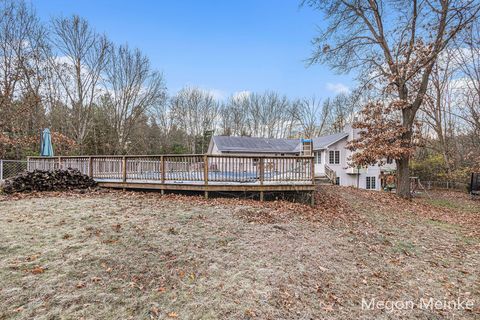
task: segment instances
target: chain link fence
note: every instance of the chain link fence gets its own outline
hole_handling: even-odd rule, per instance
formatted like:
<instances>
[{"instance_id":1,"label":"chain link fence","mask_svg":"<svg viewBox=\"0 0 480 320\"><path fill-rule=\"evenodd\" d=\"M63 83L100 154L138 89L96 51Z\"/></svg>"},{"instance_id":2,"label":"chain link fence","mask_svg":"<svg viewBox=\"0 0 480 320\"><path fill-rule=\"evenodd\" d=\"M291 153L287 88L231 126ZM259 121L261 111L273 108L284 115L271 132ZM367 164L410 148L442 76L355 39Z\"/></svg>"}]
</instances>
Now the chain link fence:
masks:
<instances>
[{"instance_id":1,"label":"chain link fence","mask_svg":"<svg viewBox=\"0 0 480 320\"><path fill-rule=\"evenodd\" d=\"M27 161L13 160L4 160L0 159L0 181L2 181L6 179L17 175L27 170Z\"/></svg>"},{"instance_id":2,"label":"chain link fence","mask_svg":"<svg viewBox=\"0 0 480 320\"><path fill-rule=\"evenodd\" d=\"M468 183L459 182L455 181L422 181L423 186L428 190L449 190L462 191L466 192L468 189Z\"/></svg>"}]
</instances>

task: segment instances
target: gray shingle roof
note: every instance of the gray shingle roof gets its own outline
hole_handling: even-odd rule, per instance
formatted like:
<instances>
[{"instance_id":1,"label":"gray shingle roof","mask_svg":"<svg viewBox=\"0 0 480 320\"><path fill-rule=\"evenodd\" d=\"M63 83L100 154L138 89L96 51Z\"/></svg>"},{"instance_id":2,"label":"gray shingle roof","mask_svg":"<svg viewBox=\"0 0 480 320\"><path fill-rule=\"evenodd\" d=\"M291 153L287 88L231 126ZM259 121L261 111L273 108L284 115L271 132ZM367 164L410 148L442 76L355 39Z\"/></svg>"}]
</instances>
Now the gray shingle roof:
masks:
<instances>
[{"instance_id":1,"label":"gray shingle roof","mask_svg":"<svg viewBox=\"0 0 480 320\"><path fill-rule=\"evenodd\" d=\"M219 151L224 152L237 152L260 153L295 153L300 152L300 139L276 139L268 138L246 137L222 136L214 136L213 139Z\"/></svg>"},{"instance_id":2,"label":"gray shingle roof","mask_svg":"<svg viewBox=\"0 0 480 320\"><path fill-rule=\"evenodd\" d=\"M301 150L301 139L283 139L267 138L226 136L214 136L213 139L219 151L224 152L253 153L299 153ZM344 138L348 137L348 133L343 132L330 135L313 138L313 149L318 150L323 149L336 142Z\"/></svg>"},{"instance_id":3,"label":"gray shingle roof","mask_svg":"<svg viewBox=\"0 0 480 320\"><path fill-rule=\"evenodd\" d=\"M349 134L345 132L340 132L342 133L338 133L330 135L318 137L314 137L313 140L313 149L316 150L323 149L336 142L344 138L348 137Z\"/></svg>"}]
</instances>

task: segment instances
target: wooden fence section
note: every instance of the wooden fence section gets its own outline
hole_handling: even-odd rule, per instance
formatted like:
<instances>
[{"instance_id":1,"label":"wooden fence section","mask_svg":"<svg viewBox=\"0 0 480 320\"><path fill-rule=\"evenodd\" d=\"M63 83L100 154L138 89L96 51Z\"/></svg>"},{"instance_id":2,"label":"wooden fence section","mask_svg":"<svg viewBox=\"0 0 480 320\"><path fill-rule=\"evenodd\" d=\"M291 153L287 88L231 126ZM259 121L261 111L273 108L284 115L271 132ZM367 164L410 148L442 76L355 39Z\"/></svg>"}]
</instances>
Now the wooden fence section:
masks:
<instances>
[{"instance_id":1,"label":"wooden fence section","mask_svg":"<svg viewBox=\"0 0 480 320\"><path fill-rule=\"evenodd\" d=\"M314 169L313 156L249 156L215 155L144 155L142 156L89 156L67 157L28 157L28 170L78 169L83 173L92 177L101 185L110 187L173 190L225 191L260 191L263 198L263 191L314 191Z\"/></svg>"}]
</instances>

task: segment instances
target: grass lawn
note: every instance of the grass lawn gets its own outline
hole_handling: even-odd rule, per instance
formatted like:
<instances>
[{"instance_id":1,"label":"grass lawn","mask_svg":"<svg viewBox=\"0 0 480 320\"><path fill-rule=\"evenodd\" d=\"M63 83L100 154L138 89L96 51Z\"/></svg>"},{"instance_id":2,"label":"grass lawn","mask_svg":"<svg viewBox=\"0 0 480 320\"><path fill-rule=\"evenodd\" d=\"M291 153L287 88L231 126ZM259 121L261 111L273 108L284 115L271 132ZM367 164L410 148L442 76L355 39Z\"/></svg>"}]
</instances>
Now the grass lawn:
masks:
<instances>
[{"instance_id":1,"label":"grass lawn","mask_svg":"<svg viewBox=\"0 0 480 320\"><path fill-rule=\"evenodd\" d=\"M388 194L331 186L319 191L315 208L284 202L261 202L229 199L211 199L206 201L199 197L161 196L157 193L107 192L80 194L46 193L12 197L0 196L0 319L330 319L480 319L480 201L472 201L465 195L453 193L433 193L428 197L405 201ZM362 309L362 301L427 301L431 298L444 301L473 301L473 306L467 310L454 310L447 308L388 308Z\"/></svg>"}]
</instances>

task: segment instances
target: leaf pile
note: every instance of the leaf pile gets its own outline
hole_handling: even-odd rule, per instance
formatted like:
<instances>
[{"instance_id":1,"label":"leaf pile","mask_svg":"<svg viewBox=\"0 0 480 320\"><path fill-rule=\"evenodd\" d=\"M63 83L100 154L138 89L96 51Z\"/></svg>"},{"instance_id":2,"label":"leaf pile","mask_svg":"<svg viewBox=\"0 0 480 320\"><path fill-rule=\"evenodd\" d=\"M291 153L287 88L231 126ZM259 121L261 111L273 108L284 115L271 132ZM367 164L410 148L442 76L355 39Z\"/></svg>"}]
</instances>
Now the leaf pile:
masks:
<instances>
[{"instance_id":1,"label":"leaf pile","mask_svg":"<svg viewBox=\"0 0 480 320\"><path fill-rule=\"evenodd\" d=\"M86 175L82 174L79 170L73 169L68 169L66 170L61 170L47 171L37 170L29 172L25 172L5 180L4 184L2 188L5 193L9 194L21 192L44 191L62 191L78 189L86 189L95 187L96 183L93 179Z\"/></svg>"}]
</instances>

